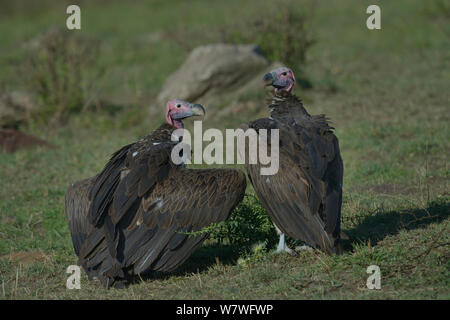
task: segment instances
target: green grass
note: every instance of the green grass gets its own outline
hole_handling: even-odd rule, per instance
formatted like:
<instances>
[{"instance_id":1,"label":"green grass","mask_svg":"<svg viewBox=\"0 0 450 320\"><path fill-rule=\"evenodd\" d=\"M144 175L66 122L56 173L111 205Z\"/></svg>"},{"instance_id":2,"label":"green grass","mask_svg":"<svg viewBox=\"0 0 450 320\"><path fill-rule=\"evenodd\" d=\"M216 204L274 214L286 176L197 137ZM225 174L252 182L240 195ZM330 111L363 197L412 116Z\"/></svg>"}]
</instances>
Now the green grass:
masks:
<instances>
[{"instance_id":1,"label":"green grass","mask_svg":"<svg viewBox=\"0 0 450 320\"><path fill-rule=\"evenodd\" d=\"M164 118L153 101L165 78L181 64L188 53L169 37L152 44L144 40L150 33L171 30L196 34L205 33L203 38L188 38L194 45L213 38L213 30L222 28L228 20L234 21L263 9L257 1L231 1L217 0L208 2L158 1L102 4L97 2L82 2L82 32L102 40L98 64L107 67L107 73L98 83L99 94L105 96L131 96L138 100L137 106L112 115L100 112L76 116L64 127L29 126L24 129L57 144L57 149L40 149L0 155L0 298L9 299L327 299L450 299L449 172L448 166L450 131L449 127L450 45L448 37L448 16L439 5L433 6L421 1L329 1L312 6L309 1L297 1L312 11L309 26L317 43L310 50L305 71L314 86L311 90L295 89L311 114L325 113L333 120L345 165L342 226L350 238L345 244L345 253L340 256L327 256L319 252L301 252L298 257L271 254L271 243L264 249L247 250L239 246L208 241L174 274L153 276L136 282L123 290L105 290L96 282L89 282L83 272L80 290L66 290L66 266L76 263L64 214L64 194L69 183L100 171L112 152L154 128ZM20 11L15 10L0 19L2 42L0 49L0 88L11 89L21 85L20 75L16 71L22 56L20 45L51 26L65 24L65 7L49 0L46 6ZM205 127L236 127L241 123L266 114L266 108L262 106L257 111L245 112L234 118L205 118ZM370 31L365 27L365 7L376 2L382 7L382 30ZM367 267L373 263L381 267L381 290L366 289ZM18 255L22 251L27 252L28 260ZM246 193L254 193L250 185ZM153 111L148 115L149 105Z\"/></svg>"}]
</instances>

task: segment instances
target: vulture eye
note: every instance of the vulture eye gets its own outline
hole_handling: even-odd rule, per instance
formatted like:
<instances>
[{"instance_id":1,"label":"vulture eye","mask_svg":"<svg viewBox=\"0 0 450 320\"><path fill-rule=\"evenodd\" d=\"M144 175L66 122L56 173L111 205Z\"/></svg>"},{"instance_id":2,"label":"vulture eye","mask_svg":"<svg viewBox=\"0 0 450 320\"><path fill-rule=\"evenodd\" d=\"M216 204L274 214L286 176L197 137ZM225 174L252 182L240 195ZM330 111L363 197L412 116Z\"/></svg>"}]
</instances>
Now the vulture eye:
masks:
<instances>
[{"instance_id":1,"label":"vulture eye","mask_svg":"<svg viewBox=\"0 0 450 320\"><path fill-rule=\"evenodd\" d=\"M176 108L180 108L181 106L181 104L177 104L176 107Z\"/></svg>"},{"instance_id":2,"label":"vulture eye","mask_svg":"<svg viewBox=\"0 0 450 320\"><path fill-rule=\"evenodd\" d=\"M287 75L287 72L283 72L282 75L285 76Z\"/></svg>"}]
</instances>

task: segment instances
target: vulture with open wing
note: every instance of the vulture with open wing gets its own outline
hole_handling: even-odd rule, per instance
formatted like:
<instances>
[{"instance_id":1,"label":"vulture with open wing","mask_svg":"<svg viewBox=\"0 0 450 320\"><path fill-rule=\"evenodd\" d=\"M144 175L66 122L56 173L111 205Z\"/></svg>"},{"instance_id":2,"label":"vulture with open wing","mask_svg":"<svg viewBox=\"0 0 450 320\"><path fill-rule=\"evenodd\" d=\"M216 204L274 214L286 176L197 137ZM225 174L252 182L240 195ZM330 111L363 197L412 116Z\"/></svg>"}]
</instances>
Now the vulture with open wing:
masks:
<instances>
[{"instance_id":1,"label":"vulture with open wing","mask_svg":"<svg viewBox=\"0 0 450 320\"><path fill-rule=\"evenodd\" d=\"M319 248L328 253L341 253L340 228L342 195L343 165L340 154L338 141L324 115L312 116L306 111L301 102L296 96L290 93L295 83L295 78L292 70L282 67L272 71L264 76L264 83L275 87L275 92L270 103L270 117L257 120L241 126L242 129L253 128L257 133L261 129L266 129L268 133L268 153L270 153L270 132L274 129L279 129L279 171L273 175L260 175L261 164L245 164L247 172L257 194L280 235L280 241L276 252L286 251L291 254L296 254L293 250L287 247L285 240L285 234L291 237L305 242L312 247Z\"/></svg>"},{"instance_id":2,"label":"vulture with open wing","mask_svg":"<svg viewBox=\"0 0 450 320\"><path fill-rule=\"evenodd\" d=\"M188 235L211 224L226 220L234 208L243 198L246 186L245 176L240 170L224 169L187 169L183 164L177 165L171 159L172 149L180 142L171 140L174 133L179 133L183 127L182 118L205 114L202 106L178 100L172 100L167 103L166 114L167 122L139 141L123 147L114 154L103 170L95 177L78 182L68 189L66 196L66 213L75 250L80 262L90 279L99 278L106 287L124 285L133 275L142 275L152 271L172 271L181 265L206 238L206 234Z\"/></svg>"}]
</instances>

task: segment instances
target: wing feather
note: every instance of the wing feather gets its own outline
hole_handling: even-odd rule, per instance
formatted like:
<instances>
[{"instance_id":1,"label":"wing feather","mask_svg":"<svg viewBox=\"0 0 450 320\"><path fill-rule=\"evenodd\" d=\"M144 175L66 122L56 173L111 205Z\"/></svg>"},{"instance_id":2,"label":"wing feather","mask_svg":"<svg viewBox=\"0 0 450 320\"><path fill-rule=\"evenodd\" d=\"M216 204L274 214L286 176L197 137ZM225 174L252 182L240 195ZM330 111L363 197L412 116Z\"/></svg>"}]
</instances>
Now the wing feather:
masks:
<instances>
[{"instance_id":1,"label":"wing feather","mask_svg":"<svg viewBox=\"0 0 450 320\"><path fill-rule=\"evenodd\" d=\"M279 150L280 170L274 176L260 176L260 164L253 165L247 164L245 166L250 177L256 193L267 210L269 215L280 230L291 237L305 241L311 245L321 248L327 252L334 252L340 232L340 212L342 197L342 175L343 169L337 139L325 125L324 116L313 120L319 122L320 126L310 123L301 125L294 123L288 124L272 119L258 119L247 126L258 130L263 128L272 129L276 128L280 130L280 145ZM268 148L270 153L270 144Z\"/></svg>"},{"instance_id":2,"label":"wing feather","mask_svg":"<svg viewBox=\"0 0 450 320\"><path fill-rule=\"evenodd\" d=\"M76 182L69 187L65 196L65 212L75 252L78 256L81 247L91 231L93 227L92 226L87 219L87 213L90 205L89 198L89 191L95 178L91 178Z\"/></svg>"},{"instance_id":3,"label":"wing feather","mask_svg":"<svg viewBox=\"0 0 450 320\"><path fill-rule=\"evenodd\" d=\"M144 149L141 145L137 154L134 150L139 146L131 146L116 153L97 179L90 193L92 200L89 213L92 222L97 222L96 228L89 235L80 253L80 260L95 276L115 278L123 276L124 271L130 274L141 274L152 270L163 271L171 271L181 265L203 241L207 235L187 235L186 232L197 231L208 225L227 219L233 209L243 198L246 185L245 175L241 171L225 169L193 170L174 165L170 159L171 151L175 143L162 143L156 145L147 144ZM113 186L105 186L111 182ZM120 264L120 272L116 268ZM102 175L114 175L112 177Z\"/></svg>"}]
</instances>

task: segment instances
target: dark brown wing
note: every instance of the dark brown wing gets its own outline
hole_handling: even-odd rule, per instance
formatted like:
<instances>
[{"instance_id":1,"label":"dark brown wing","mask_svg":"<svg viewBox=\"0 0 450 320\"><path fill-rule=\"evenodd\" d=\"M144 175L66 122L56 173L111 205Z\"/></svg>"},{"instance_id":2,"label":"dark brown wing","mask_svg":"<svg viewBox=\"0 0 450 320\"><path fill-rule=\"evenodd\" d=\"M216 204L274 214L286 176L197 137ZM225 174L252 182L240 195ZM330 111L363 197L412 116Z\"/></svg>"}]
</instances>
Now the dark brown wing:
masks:
<instances>
[{"instance_id":1,"label":"dark brown wing","mask_svg":"<svg viewBox=\"0 0 450 320\"><path fill-rule=\"evenodd\" d=\"M141 205L135 218L127 228L125 234L128 244L124 249L124 256L126 260L126 265L133 264L135 273L142 273L149 268L160 271L172 271L184 262L201 243L205 236L187 236L184 232L198 231L211 224L226 220L233 209L243 198L246 185L244 174L240 171L223 169L199 170L191 170L178 167L173 169L165 180L157 184L151 194L142 199ZM142 252L139 254L133 254L138 248ZM151 238L146 236L153 234Z\"/></svg>"},{"instance_id":2,"label":"dark brown wing","mask_svg":"<svg viewBox=\"0 0 450 320\"><path fill-rule=\"evenodd\" d=\"M100 174L96 177L89 194L89 199L91 203L88 214L89 222L94 225L98 224L102 217L106 214L108 207L112 200L113 192L120 181L120 176L125 164L126 158L131 148L135 144L131 144L121 148L121 149L114 153L111 159Z\"/></svg>"},{"instance_id":3,"label":"dark brown wing","mask_svg":"<svg viewBox=\"0 0 450 320\"><path fill-rule=\"evenodd\" d=\"M108 194L94 194L93 202L97 196L101 199L97 208L106 208L107 212L93 212L93 216L100 216L99 223L86 241L80 253L80 261L88 272L99 277L119 278L130 274L141 274L151 270L164 271L172 271L185 261L206 236L187 236L186 232L197 231L209 224L227 219L232 210L241 200L245 191L245 176L241 171L221 169L201 170L190 170L173 164L170 159L170 154L174 144L163 142L156 145L149 145L136 151L133 146L117 173L119 181L113 189L108 189ZM98 178L97 181L108 181L110 177ZM115 169L103 173L115 172ZM109 203L102 203L108 198Z\"/></svg>"},{"instance_id":4,"label":"dark brown wing","mask_svg":"<svg viewBox=\"0 0 450 320\"><path fill-rule=\"evenodd\" d=\"M341 250L335 246L339 243L342 184L342 177L343 169L337 139L329 130L321 130L321 126L311 124L307 126L293 124L287 125L278 121L269 119L261 119L253 122L249 126L257 130L264 128L280 130L279 162L280 166L277 174L270 176L260 175L260 164L252 165L246 164L246 168L256 192L276 226L284 233L292 237L306 242L327 252L335 252ZM323 121L322 117L311 121ZM246 129L245 125L241 128Z\"/></svg>"},{"instance_id":5,"label":"dark brown wing","mask_svg":"<svg viewBox=\"0 0 450 320\"><path fill-rule=\"evenodd\" d=\"M93 184L95 178L91 178L76 182L69 187L65 196L65 212L75 252L78 257L81 246L91 231L92 231L93 227L88 221L87 216L90 205L89 196L89 192Z\"/></svg>"}]
</instances>

